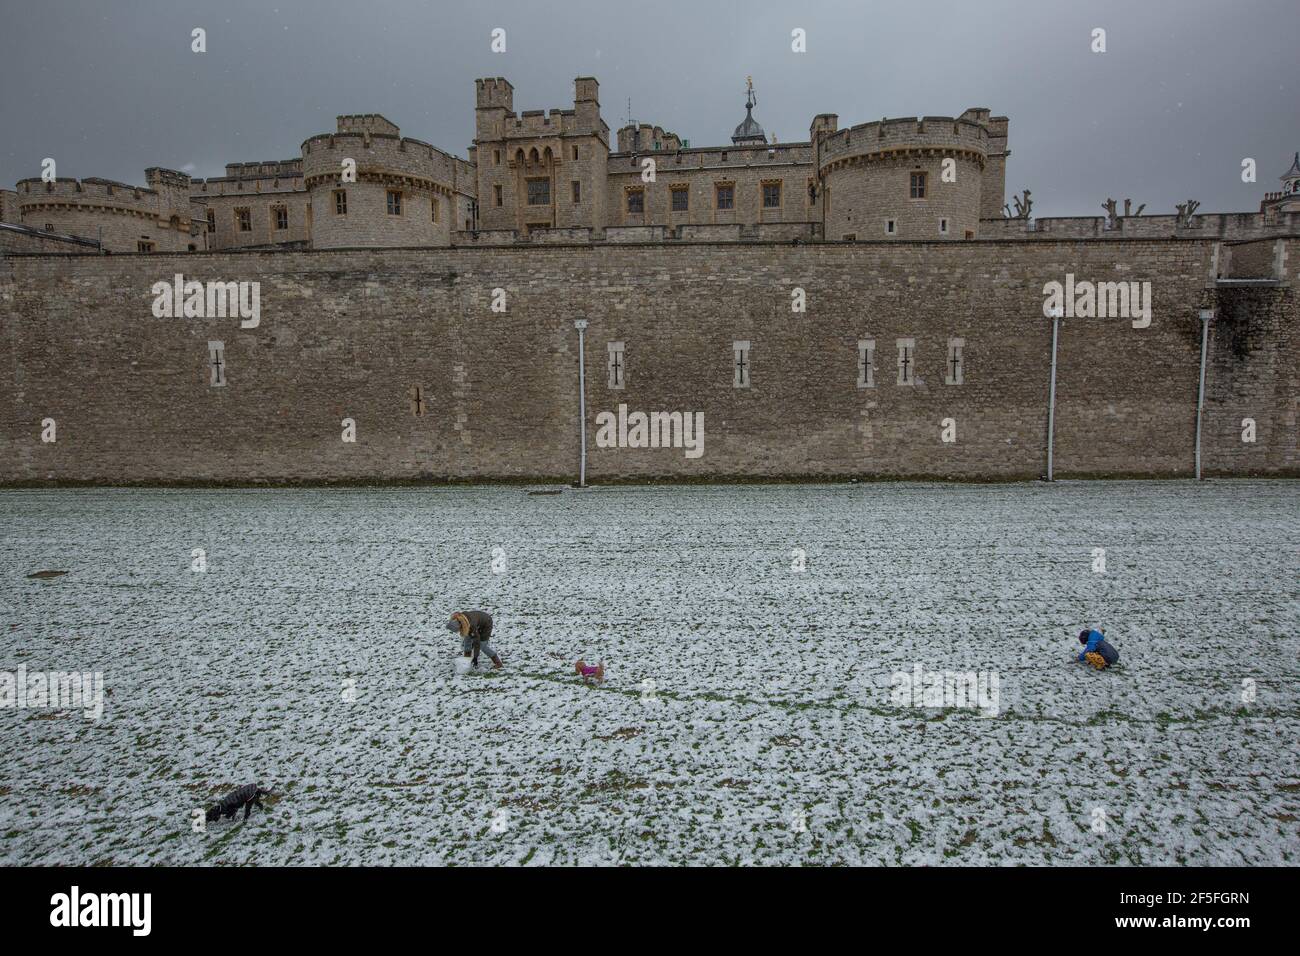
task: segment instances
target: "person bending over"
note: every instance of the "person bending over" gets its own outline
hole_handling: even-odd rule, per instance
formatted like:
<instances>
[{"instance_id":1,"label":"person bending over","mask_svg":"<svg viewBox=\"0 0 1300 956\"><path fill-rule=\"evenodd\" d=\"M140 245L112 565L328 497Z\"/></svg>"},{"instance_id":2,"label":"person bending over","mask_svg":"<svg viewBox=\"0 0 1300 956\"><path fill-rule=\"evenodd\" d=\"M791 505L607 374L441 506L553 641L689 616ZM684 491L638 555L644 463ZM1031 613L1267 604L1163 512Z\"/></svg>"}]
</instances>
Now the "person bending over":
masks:
<instances>
[{"instance_id":1,"label":"person bending over","mask_svg":"<svg viewBox=\"0 0 1300 956\"><path fill-rule=\"evenodd\" d=\"M471 666L477 669L480 649L486 653L495 668L502 668L502 662L498 654L489 642L493 627L492 617L486 612L478 610L453 613L446 625L448 631L459 634L462 639L462 650L465 657L470 657L472 661Z\"/></svg>"},{"instance_id":2,"label":"person bending over","mask_svg":"<svg viewBox=\"0 0 1300 956\"><path fill-rule=\"evenodd\" d=\"M1119 653L1116 648L1104 639L1104 631L1097 629L1085 629L1079 633L1079 642L1085 646L1078 656L1077 661L1090 664L1099 670L1112 666L1119 661Z\"/></svg>"}]
</instances>

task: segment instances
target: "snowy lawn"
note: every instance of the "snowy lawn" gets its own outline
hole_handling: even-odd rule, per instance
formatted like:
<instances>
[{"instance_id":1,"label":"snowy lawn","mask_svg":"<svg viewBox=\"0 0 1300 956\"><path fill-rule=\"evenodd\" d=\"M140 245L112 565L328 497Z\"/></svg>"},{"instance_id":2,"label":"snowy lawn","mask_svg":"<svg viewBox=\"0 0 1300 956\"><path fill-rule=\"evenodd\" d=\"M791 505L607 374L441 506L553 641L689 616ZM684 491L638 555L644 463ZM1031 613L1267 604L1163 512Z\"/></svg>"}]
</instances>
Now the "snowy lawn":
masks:
<instances>
[{"instance_id":1,"label":"snowy lawn","mask_svg":"<svg viewBox=\"0 0 1300 956\"><path fill-rule=\"evenodd\" d=\"M950 486L917 484L608 488L530 496L524 488L0 492L0 672L103 671L103 718L38 706L0 708L0 863L233 864L415 863L1300 864L1300 483L1213 481ZM892 691L916 667L996 678L996 709L911 706ZM483 607L495 616L504 672L454 676L459 641L441 627L451 610ZM192 812L250 780L274 790L266 811L193 831ZM1099 623L1122 654L1120 668L1103 673L1073 662L1080 627ZM605 685L586 688L572 670L576 658L605 663ZM192 570L195 548L206 550L206 571ZM44 568L70 573L41 580L26 576Z\"/></svg>"}]
</instances>

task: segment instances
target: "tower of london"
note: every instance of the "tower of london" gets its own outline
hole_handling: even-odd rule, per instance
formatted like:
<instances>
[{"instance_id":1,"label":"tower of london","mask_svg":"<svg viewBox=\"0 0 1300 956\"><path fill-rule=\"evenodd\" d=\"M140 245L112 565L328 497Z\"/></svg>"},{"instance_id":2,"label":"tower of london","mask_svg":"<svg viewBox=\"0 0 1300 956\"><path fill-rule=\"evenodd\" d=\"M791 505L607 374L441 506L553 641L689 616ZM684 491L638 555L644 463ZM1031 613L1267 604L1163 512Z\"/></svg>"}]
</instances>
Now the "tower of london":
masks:
<instances>
[{"instance_id":1,"label":"tower of london","mask_svg":"<svg viewBox=\"0 0 1300 956\"><path fill-rule=\"evenodd\" d=\"M149 167L142 185L35 175L0 193L0 324L14 369L0 396L0 435L8 449L0 484L526 480L593 476L596 480L909 477L971 479L1298 473L1293 275L1300 256L1300 154L1252 212L1202 212L1192 199L1167 212L1109 197L1094 216L1035 218L1033 188L1014 180L1010 118L978 105L951 114L842 123L834 112L811 116L804 139L782 140L765 127L759 89L748 83L731 124L706 146L674 132L669 116L608 126L595 77L577 77L570 107L519 110L507 78L475 80L475 135L464 156L412 137L380 113L338 115L333 131L308 134L295 158L233 163L213 179ZM660 446L601 442L592 423L642 409L705 416L708 452L691 457Z\"/></svg>"},{"instance_id":2,"label":"tower of london","mask_svg":"<svg viewBox=\"0 0 1300 956\"><path fill-rule=\"evenodd\" d=\"M960 241L1048 236L1081 238L1199 236L1238 240L1288 234L1300 227L1300 154L1255 211L1236 213L1177 212L1035 219L1028 190L1008 202L1009 118L975 106L950 116L887 118L841 127L836 113L814 115L804 140L778 141L758 121L752 81L746 91L744 118L721 145L696 145L658 124L636 121L613 131L602 117L598 79L578 76L571 108L516 110L514 87L505 77L475 80L475 137L464 158L403 134L398 124L380 114L339 115L334 130L307 136L297 158L228 163L225 176L197 180L175 170L148 168L143 187L94 178L31 177L0 191L0 237L15 251L91 245L104 252L192 252L250 248L310 249L474 246L483 244L783 240L804 242L893 240Z\"/></svg>"}]
</instances>

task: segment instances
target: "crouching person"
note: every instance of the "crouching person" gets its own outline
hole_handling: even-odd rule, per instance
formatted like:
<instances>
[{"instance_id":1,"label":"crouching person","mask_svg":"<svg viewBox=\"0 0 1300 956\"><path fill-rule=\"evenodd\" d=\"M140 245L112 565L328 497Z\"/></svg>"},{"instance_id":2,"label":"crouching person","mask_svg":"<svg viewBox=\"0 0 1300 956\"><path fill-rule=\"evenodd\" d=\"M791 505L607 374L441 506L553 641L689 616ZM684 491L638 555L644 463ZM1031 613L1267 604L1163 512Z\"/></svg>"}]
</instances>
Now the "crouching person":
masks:
<instances>
[{"instance_id":1,"label":"crouching person","mask_svg":"<svg viewBox=\"0 0 1300 956\"><path fill-rule=\"evenodd\" d=\"M491 616L483 611L473 610L453 613L446 625L448 631L459 634L462 639L462 650L465 657L471 658L471 666L477 669L480 650L486 653L495 668L502 668L502 662L498 654L489 642L492 633L493 623Z\"/></svg>"},{"instance_id":2,"label":"crouching person","mask_svg":"<svg viewBox=\"0 0 1300 956\"><path fill-rule=\"evenodd\" d=\"M1079 633L1079 642L1084 645L1084 649L1079 654L1077 660L1089 664L1099 670L1115 665L1119 659L1119 653L1117 649L1104 639L1104 630L1086 629Z\"/></svg>"}]
</instances>

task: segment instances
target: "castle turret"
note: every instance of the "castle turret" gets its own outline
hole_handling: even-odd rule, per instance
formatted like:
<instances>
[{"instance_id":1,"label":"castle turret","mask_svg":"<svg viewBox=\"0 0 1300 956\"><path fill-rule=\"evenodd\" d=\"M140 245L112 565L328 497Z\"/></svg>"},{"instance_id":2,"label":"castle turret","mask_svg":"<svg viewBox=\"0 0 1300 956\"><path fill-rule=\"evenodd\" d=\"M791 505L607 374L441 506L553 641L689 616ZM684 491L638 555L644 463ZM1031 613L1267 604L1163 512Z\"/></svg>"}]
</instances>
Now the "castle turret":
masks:
<instances>
[{"instance_id":1,"label":"castle turret","mask_svg":"<svg viewBox=\"0 0 1300 956\"><path fill-rule=\"evenodd\" d=\"M819 134L816 145L819 176L823 182L824 231L827 239L968 239L977 238L986 181L1000 198L1001 171L987 172L991 145L1005 135L1005 119L991 118L988 110L975 107L956 117L929 116L887 119Z\"/></svg>"},{"instance_id":2,"label":"castle turret","mask_svg":"<svg viewBox=\"0 0 1300 956\"><path fill-rule=\"evenodd\" d=\"M645 123L633 123L619 129L617 133L618 152L631 153L673 152L682 148L682 141L678 135L665 130L661 127Z\"/></svg>"},{"instance_id":3,"label":"castle turret","mask_svg":"<svg viewBox=\"0 0 1300 956\"><path fill-rule=\"evenodd\" d=\"M141 187L98 178L73 179L61 177L51 181L35 178L18 181L16 189L22 224L40 230L101 241L103 249L114 252L160 252L193 251L202 244L189 199L189 177L176 171L153 168L146 172L149 187Z\"/></svg>"},{"instance_id":4,"label":"castle turret","mask_svg":"<svg viewBox=\"0 0 1300 956\"><path fill-rule=\"evenodd\" d=\"M378 114L338 115L336 133L313 136L302 144L304 184L311 198L311 242L316 249L355 246L447 246L473 196L470 169L465 162L429 144L400 136L400 127Z\"/></svg>"},{"instance_id":5,"label":"castle turret","mask_svg":"<svg viewBox=\"0 0 1300 956\"><path fill-rule=\"evenodd\" d=\"M474 147L479 219L478 228L486 230L513 230L523 235L537 229L597 228L602 225L610 131L600 116L598 80L588 76L575 78L573 109L513 111L513 88L506 79L497 77L476 80L476 136Z\"/></svg>"},{"instance_id":6,"label":"castle turret","mask_svg":"<svg viewBox=\"0 0 1300 956\"><path fill-rule=\"evenodd\" d=\"M600 124L599 85L598 81L592 77L577 77L575 81L575 111L579 125L584 127L593 128Z\"/></svg>"},{"instance_id":7,"label":"castle turret","mask_svg":"<svg viewBox=\"0 0 1300 956\"><path fill-rule=\"evenodd\" d=\"M988 132L987 154L981 177L980 219L1000 219L1005 201L1005 183L1006 161L1010 154L1008 147L1009 121L1006 116L992 117L989 108L968 108L958 119L970 120L985 127Z\"/></svg>"},{"instance_id":8,"label":"castle turret","mask_svg":"<svg viewBox=\"0 0 1300 956\"><path fill-rule=\"evenodd\" d=\"M1297 152L1289 169L1280 178L1283 184L1282 192L1284 196L1300 196L1300 152Z\"/></svg>"},{"instance_id":9,"label":"castle turret","mask_svg":"<svg viewBox=\"0 0 1300 956\"><path fill-rule=\"evenodd\" d=\"M156 193L155 208L160 221L166 223L169 228L185 236L199 236L199 225L196 219L202 218L202 211L196 206L192 206L190 197L191 177L182 172L156 167L145 169L146 183Z\"/></svg>"},{"instance_id":10,"label":"castle turret","mask_svg":"<svg viewBox=\"0 0 1300 956\"><path fill-rule=\"evenodd\" d=\"M1300 152L1296 152L1290 167L1279 178L1282 184L1281 191L1265 193L1260 205L1260 211L1264 216L1266 222L1276 224L1283 221L1280 217L1294 213L1300 213Z\"/></svg>"},{"instance_id":11,"label":"castle turret","mask_svg":"<svg viewBox=\"0 0 1300 956\"><path fill-rule=\"evenodd\" d=\"M504 131L505 117L513 114L513 87L505 78L496 77L476 79L476 141L499 139Z\"/></svg>"},{"instance_id":12,"label":"castle turret","mask_svg":"<svg viewBox=\"0 0 1300 956\"><path fill-rule=\"evenodd\" d=\"M1279 194L1267 196L1263 205L1273 207L1267 211L1269 215L1275 217L1279 214L1294 213L1300 213L1300 152L1296 152L1290 167L1280 178L1283 185Z\"/></svg>"}]
</instances>

